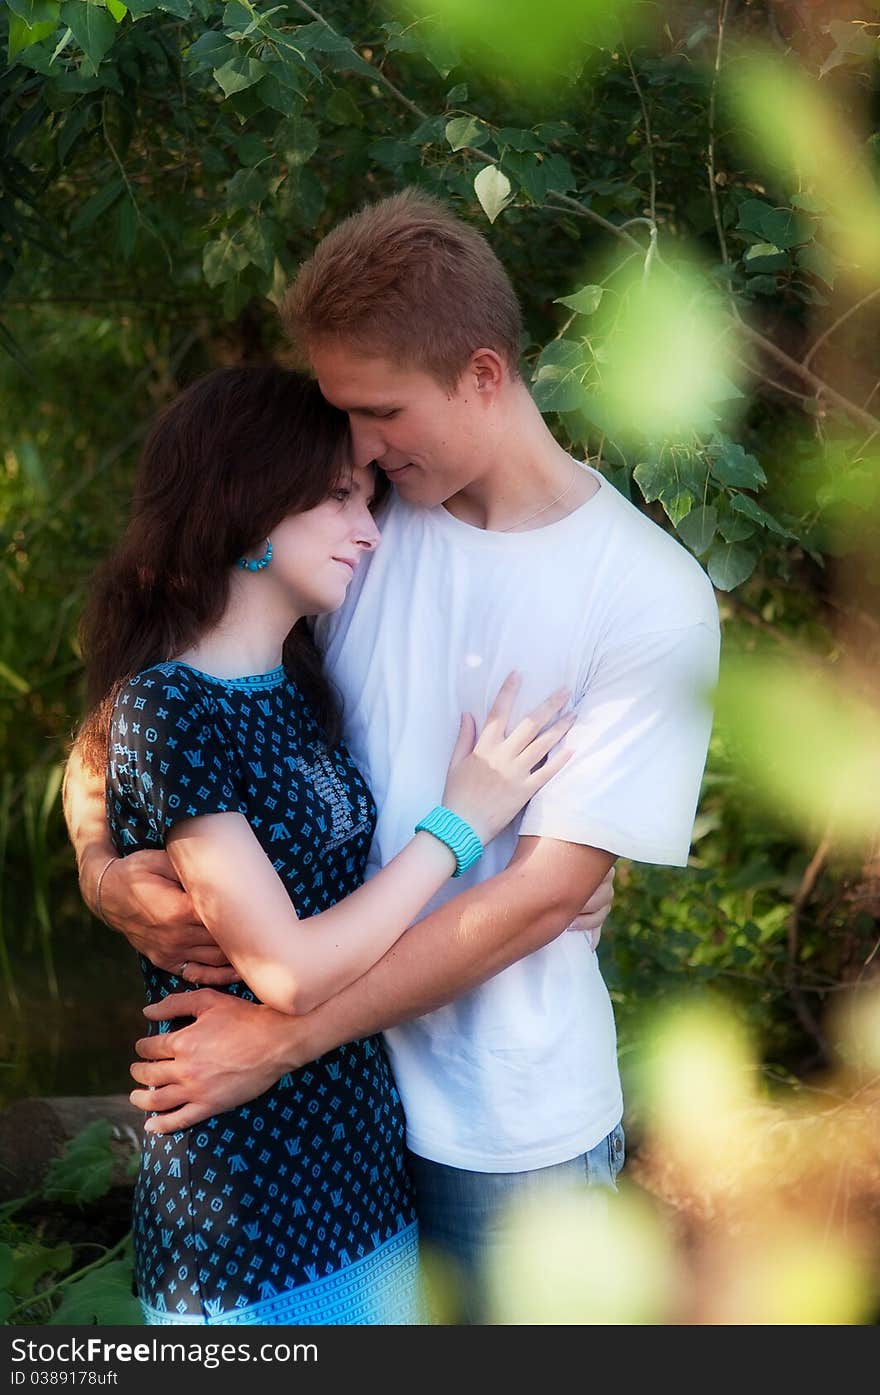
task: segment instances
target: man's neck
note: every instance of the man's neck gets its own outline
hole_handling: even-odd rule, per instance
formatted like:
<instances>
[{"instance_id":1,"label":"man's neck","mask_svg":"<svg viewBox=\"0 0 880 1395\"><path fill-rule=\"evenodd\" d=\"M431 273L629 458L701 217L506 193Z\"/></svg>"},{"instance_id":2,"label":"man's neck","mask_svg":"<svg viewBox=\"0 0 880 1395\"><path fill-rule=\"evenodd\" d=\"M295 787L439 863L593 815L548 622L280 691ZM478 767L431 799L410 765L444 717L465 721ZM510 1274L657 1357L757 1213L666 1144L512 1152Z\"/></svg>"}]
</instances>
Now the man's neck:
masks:
<instances>
[{"instance_id":1,"label":"man's neck","mask_svg":"<svg viewBox=\"0 0 880 1395\"><path fill-rule=\"evenodd\" d=\"M601 487L589 472L581 469L553 438L529 397L527 404L520 402L503 436L495 442L479 477L445 502L444 508L460 521L487 531L531 531L559 521L588 500Z\"/></svg>"}]
</instances>

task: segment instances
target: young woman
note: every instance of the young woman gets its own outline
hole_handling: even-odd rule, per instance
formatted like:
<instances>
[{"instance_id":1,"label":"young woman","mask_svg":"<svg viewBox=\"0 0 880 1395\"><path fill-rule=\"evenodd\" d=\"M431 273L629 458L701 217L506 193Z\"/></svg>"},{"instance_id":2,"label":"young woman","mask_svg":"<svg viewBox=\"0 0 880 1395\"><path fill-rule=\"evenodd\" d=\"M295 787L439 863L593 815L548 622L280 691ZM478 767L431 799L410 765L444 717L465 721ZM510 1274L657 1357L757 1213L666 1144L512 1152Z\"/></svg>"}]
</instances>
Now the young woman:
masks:
<instances>
[{"instance_id":1,"label":"young woman","mask_svg":"<svg viewBox=\"0 0 880 1395\"><path fill-rule=\"evenodd\" d=\"M106 767L108 817L117 854L165 847L202 920L234 966L212 980L287 1013L304 1013L359 977L392 946L449 876L459 875L567 759L556 747L569 723L558 715L568 695L557 692L508 735L505 731L517 680L507 680L477 741L465 716L436 809L426 810L409 845L371 880L361 883L376 814L370 791L339 738L340 720L304 618L339 607L357 566L380 542L372 510L373 472L350 466L346 417L326 404L313 383L278 366L218 369L188 389L163 413L145 446L128 531L96 582L83 626L92 706L83 745L93 769ZM380 1041L375 1038L347 1044L290 1076L251 1103L169 1136L147 1132L133 1206L137 1284L148 1323L384 1323L418 1321L416 1225L404 1162L402 1109ZM140 957L150 1002L196 980L186 963L171 975ZM161 1083L155 1089L157 1111L174 1105Z\"/></svg>"}]
</instances>

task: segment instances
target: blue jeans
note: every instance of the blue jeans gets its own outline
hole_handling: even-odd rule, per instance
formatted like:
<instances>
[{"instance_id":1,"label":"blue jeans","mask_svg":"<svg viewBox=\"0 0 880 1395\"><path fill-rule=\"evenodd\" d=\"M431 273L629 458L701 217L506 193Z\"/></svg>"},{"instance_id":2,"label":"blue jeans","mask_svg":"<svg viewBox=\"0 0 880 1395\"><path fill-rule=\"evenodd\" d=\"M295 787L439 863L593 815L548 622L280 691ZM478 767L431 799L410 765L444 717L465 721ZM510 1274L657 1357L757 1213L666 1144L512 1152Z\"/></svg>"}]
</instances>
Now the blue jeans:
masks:
<instances>
[{"instance_id":1,"label":"blue jeans","mask_svg":"<svg viewBox=\"0 0 880 1395\"><path fill-rule=\"evenodd\" d=\"M625 1159L624 1127L618 1124L605 1139L586 1153L556 1165L523 1172L489 1173L468 1171L437 1163L409 1152L407 1161L415 1186L420 1238L429 1264L432 1253L441 1257L453 1271L463 1322L485 1322L485 1307L481 1291L481 1275L492 1252L504 1244L503 1222L507 1205L517 1197L579 1185L616 1192L616 1179Z\"/></svg>"}]
</instances>

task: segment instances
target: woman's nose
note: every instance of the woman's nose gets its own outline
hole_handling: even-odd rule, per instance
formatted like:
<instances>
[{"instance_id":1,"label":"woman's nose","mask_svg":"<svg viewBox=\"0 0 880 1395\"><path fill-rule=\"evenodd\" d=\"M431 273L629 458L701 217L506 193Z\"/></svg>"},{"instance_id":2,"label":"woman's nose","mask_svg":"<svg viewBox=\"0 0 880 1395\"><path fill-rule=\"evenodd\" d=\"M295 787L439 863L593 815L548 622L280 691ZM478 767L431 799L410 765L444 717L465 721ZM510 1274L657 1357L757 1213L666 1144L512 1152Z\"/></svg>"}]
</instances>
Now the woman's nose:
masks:
<instances>
[{"instance_id":1,"label":"woman's nose","mask_svg":"<svg viewBox=\"0 0 880 1395\"><path fill-rule=\"evenodd\" d=\"M358 544L368 550L375 550L381 540L381 533L371 513L365 509L365 518L358 532L357 538Z\"/></svg>"}]
</instances>

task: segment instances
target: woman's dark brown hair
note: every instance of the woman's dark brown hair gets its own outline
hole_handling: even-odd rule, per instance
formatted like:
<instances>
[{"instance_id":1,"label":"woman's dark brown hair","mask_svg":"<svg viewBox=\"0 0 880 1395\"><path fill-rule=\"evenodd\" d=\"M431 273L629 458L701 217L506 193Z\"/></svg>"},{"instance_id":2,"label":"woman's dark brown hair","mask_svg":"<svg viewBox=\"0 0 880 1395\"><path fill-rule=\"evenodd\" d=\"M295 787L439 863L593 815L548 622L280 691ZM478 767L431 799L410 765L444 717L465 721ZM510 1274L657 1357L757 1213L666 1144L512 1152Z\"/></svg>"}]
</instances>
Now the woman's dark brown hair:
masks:
<instances>
[{"instance_id":1,"label":"woman's dark brown hair","mask_svg":"<svg viewBox=\"0 0 880 1395\"><path fill-rule=\"evenodd\" d=\"M84 761L96 773L105 770L110 717L118 685L147 667L174 658L220 620L227 604L231 572L238 557L262 544L282 517L314 508L325 499L349 467L348 418L324 400L316 384L299 373L271 364L217 368L189 386L157 418L142 452L129 521L119 546L95 576L81 627L90 711L79 737ZM303 690L332 745L339 739L339 709L304 620L296 623L283 649L286 669Z\"/></svg>"}]
</instances>

